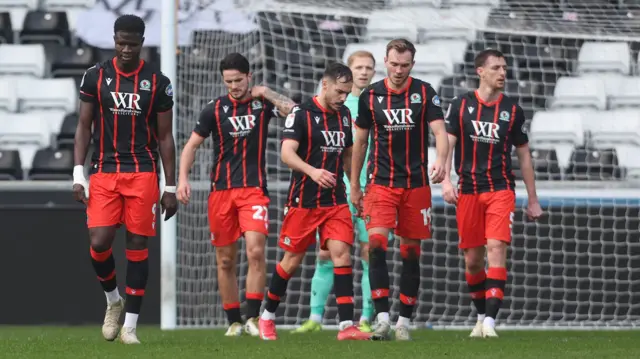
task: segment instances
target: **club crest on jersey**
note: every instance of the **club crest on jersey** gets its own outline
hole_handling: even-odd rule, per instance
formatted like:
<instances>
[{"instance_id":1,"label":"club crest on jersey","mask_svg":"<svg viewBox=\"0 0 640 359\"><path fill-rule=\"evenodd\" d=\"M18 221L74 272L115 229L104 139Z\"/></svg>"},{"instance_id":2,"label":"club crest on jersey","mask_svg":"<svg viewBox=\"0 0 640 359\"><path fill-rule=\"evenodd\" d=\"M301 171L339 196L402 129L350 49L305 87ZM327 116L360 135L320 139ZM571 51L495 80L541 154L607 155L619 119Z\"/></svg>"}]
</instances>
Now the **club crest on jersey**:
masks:
<instances>
[{"instance_id":1,"label":"club crest on jersey","mask_svg":"<svg viewBox=\"0 0 640 359\"><path fill-rule=\"evenodd\" d=\"M343 126L348 127L349 125L349 121L347 117L348 116L343 116L342 120L343 122Z\"/></svg>"},{"instance_id":2,"label":"club crest on jersey","mask_svg":"<svg viewBox=\"0 0 640 359\"><path fill-rule=\"evenodd\" d=\"M290 128L293 127L295 119L295 115L296 114L292 113L288 115L285 121L285 126L286 128Z\"/></svg>"},{"instance_id":3,"label":"club crest on jersey","mask_svg":"<svg viewBox=\"0 0 640 359\"><path fill-rule=\"evenodd\" d=\"M421 96L421 95L417 93L413 93L410 97L411 104L412 103L420 103L422 101Z\"/></svg>"},{"instance_id":4,"label":"club crest on jersey","mask_svg":"<svg viewBox=\"0 0 640 359\"><path fill-rule=\"evenodd\" d=\"M499 120L502 121L509 122L510 120L510 116L509 112L506 111L502 111L499 116Z\"/></svg>"},{"instance_id":5,"label":"club crest on jersey","mask_svg":"<svg viewBox=\"0 0 640 359\"><path fill-rule=\"evenodd\" d=\"M149 80L142 80L139 85L140 89L140 90L149 91L151 86L151 84Z\"/></svg>"},{"instance_id":6,"label":"club crest on jersey","mask_svg":"<svg viewBox=\"0 0 640 359\"><path fill-rule=\"evenodd\" d=\"M252 103L252 109L255 110L262 108L262 102L258 100L254 100Z\"/></svg>"},{"instance_id":7,"label":"club crest on jersey","mask_svg":"<svg viewBox=\"0 0 640 359\"><path fill-rule=\"evenodd\" d=\"M432 103L436 106L440 107L441 106L441 102L438 95L434 95L433 100L432 98Z\"/></svg>"},{"instance_id":8,"label":"club crest on jersey","mask_svg":"<svg viewBox=\"0 0 640 359\"><path fill-rule=\"evenodd\" d=\"M166 88L165 92L167 96L173 96L172 84L168 84Z\"/></svg>"}]
</instances>

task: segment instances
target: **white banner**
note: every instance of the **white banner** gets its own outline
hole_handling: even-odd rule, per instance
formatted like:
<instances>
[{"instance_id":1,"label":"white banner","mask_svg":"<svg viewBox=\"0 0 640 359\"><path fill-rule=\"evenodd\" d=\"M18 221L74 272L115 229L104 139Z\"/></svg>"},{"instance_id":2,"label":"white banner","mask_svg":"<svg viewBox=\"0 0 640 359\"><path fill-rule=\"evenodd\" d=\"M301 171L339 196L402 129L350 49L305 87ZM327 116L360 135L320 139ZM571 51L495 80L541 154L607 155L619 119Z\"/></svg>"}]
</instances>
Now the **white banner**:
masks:
<instances>
[{"instance_id":1,"label":"white banner","mask_svg":"<svg viewBox=\"0 0 640 359\"><path fill-rule=\"evenodd\" d=\"M92 8L80 13L77 22L77 36L91 46L106 49L113 47L113 26L116 19L120 16L126 14L134 14L140 16L146 23L145 40L145 46L152 46L159 47L161 43L161 31L160 0L98 0ZM195 30L218 30L236 33L248 33L257 29L254 19L254 14L242 11L233 0L180 0L178 15L178 46L189 46L191 39L191 33Z\"/></svg>"}]
</instances>

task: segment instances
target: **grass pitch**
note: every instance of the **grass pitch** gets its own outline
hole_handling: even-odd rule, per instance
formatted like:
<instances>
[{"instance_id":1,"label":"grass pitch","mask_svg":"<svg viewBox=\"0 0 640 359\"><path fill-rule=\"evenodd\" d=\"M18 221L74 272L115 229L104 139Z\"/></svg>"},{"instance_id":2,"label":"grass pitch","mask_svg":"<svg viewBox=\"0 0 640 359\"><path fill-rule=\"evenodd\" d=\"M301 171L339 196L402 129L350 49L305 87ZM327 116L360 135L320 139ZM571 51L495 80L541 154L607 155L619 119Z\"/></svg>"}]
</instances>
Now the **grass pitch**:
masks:
<instances>
[{"instance_id":1,"label":"grass pitch","mask_svg":"<svg viewBox=\"0 0 640 359\"><path fill-rule=\"evenodd\" d=\"M150 358L165 358L284 359L373 359L391 358L396 359L447 358L481 359L512 358L516 359L585 358L640 358L640 331L500 331L500 338L495 340L469 339L467 331L445 331L421 330L413 332L413 342L339 342L335 340L336 331L326 331L305 335L294 335L284 330L279 330L279 341L265 342L253 337L225 338L221 330L192 330L162 331L155 327L142 327L137 330L143 344L138 346L127 346L118 342L107 342L101 336L100 327L87 327L0 327L0 358L20 359L25 358L84 358Z\"/></svg>"}]
</instances>

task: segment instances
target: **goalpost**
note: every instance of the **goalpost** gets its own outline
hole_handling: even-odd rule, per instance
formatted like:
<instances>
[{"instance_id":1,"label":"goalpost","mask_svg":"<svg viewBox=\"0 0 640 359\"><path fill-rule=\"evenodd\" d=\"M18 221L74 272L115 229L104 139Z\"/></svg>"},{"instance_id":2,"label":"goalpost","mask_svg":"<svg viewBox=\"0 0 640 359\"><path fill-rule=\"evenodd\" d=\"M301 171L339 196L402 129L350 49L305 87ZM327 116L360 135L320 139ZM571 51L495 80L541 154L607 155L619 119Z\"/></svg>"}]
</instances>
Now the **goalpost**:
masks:
<instances>
[{"instance_id":1,"label":"goalpost","mask_svg":"<svg viewBox=\"0 0 640 359\"><path fill-rule=\"evenodd\" d=\"M590 38L588 33L562 35L549 30L525 29L516 34L506 26L515 18L508 12L489 15L490 6L499 6L501 1L403 0L390 2L404 4L394 9L380 10L386 1L347 1L325 0L240 0L219 16L255 17L255 30L240 32L218 31L197 31L192 34L192 45L176 51L176 0L162 0L162 70L172 81L174 88L174 134L179 154L194 126L197 114L206 103L225 92L218 70L218 61L229 52L241 52L251 61L254 84L263 83L282 93L307 98L315 93L324 66L331 61L342 60L345 53L365 43L383 44L388 36L413 38L419 46L436 46L442 50L414 69L414 75L434 84L446 104L450 99L444 93L458 93L473 85L473 77L451 81L449 74L463 73L470 60L465 54L468 44L480 39L484 47L503 46L513 49L531 39L537 45L544 43L561 47L567 53L580 50L575 39ZM640 185L625 181L589 182L561 181L538 181L538 193L545 215L538 223L525 220L526 194L523 183L518 182L517 207L513 224L513 242L509 252L509 274L505 299L497 322L502 327L531 329L613 329L636 328L640 314ZM191 175L192 199L188 206L181 206L174 220L161 223L161 327L165 329L221 327L227 325L217 288L215 253L210 241L207 219L207 201L213 150L209 139L198 152ZM433 239L424 243L421 267L421 291L414 321L417 327L450 328L468 328L476 322L465 283L463 259L459 250L454 208L443 203L439 186L433 186ZM271 122L266 156L271 204L269 211L270 233L267 243L267 272L271 273L282 253L277 244L290 173L279 159L280 131L283 119L274 118ZM279 328L297 326L309 317L310 286L315 264L315 251L310 249L305 260L290 282L287 295L277 312ZM552 87L563 71L540 65L540 55L522 50L522 61L515 60L517 66L528 66L532 77L527 83L519 82L522 91L533 86ZM396 244L391 246L387 257L391 274L392 310L397 314L400 260ZM532 90L524 106L528 116L544 107L544 100L553 93ZM359 248L354 248L356 319L361 311ZM238 275L243 301L246 266L243 241L239 240ZM324 322L329 326L338 324L335 300L332 294L327 303ZM467 2L465 10L445 11L439 17L424 8ZM377 61L378 78L384 74L383 62ZM391 20L406 23L405 28L390 24ZM613 31L616 21L607 22L607 30Z\"/></svg>"}]
</instances>

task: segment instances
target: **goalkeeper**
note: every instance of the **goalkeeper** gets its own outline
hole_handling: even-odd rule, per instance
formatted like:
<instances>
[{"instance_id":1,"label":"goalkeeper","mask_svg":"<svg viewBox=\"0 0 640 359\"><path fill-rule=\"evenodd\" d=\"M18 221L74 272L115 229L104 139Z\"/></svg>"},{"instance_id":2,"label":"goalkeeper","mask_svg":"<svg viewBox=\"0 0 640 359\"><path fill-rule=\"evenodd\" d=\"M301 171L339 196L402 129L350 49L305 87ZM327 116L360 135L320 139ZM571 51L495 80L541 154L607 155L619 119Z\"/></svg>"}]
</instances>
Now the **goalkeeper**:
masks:
<instances>
[{"instance_id":1,"label":"goalkeeper","mask_svg":"<svg viewBox=\"0 0 640 359\"><path fill-rule=\"evenodd\" d=\"M309 319L300 327L293 331L293 333L305 333L318 331L322 329L322 322L326 301L333 287L334 275L333 265L328 251L320 250L317 259L316 269L312 281L311 292L311 314ZM372 332L370 321L374 313L373 303L371 299L371 292L368 271L368 236L363 219L356 216L357 211L349 199L350 186L346 174L344 180L346 185L347 197L351 210L356 236L360 243L361 262L363 270L361 287L363 300L363 306L359 326L361 332ZM347 63L353 74L354 81L351 93L347 97L345 104L350 110L354 123L358 113L358 98L363 89L369 86L375 73L375 60L372 54L366 51L356 51L348 58ZM363 189L366 184L366 169L362 170L359 177ZM355 125L351 128L355 133Z\"/></svg>"}]
</instances>

